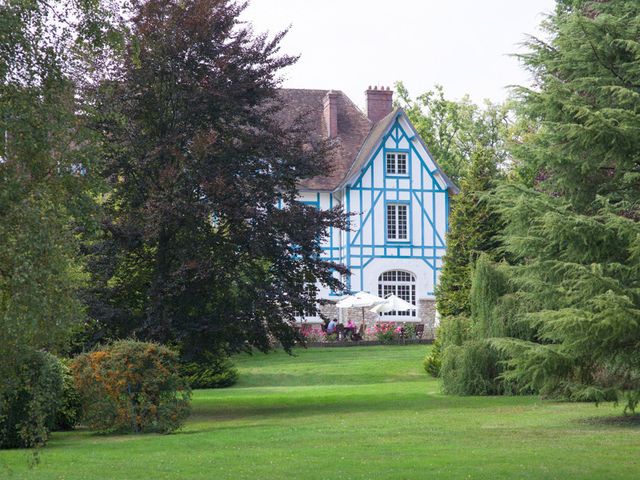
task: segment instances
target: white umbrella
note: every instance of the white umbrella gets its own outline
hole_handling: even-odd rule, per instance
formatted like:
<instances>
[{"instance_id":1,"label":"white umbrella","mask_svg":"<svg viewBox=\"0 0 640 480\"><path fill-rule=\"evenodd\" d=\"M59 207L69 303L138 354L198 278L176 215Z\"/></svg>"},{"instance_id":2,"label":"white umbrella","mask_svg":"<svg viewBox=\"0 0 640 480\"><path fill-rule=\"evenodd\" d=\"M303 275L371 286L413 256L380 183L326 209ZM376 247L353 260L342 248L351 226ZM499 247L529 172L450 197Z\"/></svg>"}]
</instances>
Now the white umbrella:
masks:
<instances>
[{"instance_id":1,"label":"white umbrella","mask_svg":"<svg viewBox=\"0 0 640 480\"><path fill-rule=\"evenodd\" d=\"M414 310L418 308L412 304L393 294L391 294L386 298L384 303L380 303L373 307L370 311L376 313L383 313L393 311L401 311Z\"/></svg>"},{"instance_id":2,"label":"white umbrella","mask_svg":"<svg viewBox=\"0 0 640 480\"><path fill-rule=\"evenodd\" d=\"M385 302L385 299L376 296L363 291L361 291L355 294L345 297L336 303L336 306L341 309L346 308L362 308L362 320L364 324L364 308L375 306Z\"/></svg>"}]
</instances>

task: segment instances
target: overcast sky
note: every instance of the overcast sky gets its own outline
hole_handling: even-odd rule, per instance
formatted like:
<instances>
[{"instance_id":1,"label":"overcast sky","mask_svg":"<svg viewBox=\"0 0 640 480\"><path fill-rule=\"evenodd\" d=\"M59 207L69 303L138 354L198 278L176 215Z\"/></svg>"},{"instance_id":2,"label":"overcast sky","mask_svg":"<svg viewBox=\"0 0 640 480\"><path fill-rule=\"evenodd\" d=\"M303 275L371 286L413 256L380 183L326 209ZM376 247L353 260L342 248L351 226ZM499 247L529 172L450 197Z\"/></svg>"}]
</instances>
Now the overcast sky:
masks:
<instances>
[{"instance_id":1,"label":"overcast sky","mask_svg":"<svg viewBox=\"0 0 640 480\"><path fill-rule=\"evenodd\" d=\"M467 92L477 103L485 98L501 102L507 95L506 85L529 83L527 74L510 54L519 51L526 34L537 34L540 22L554 7L554 0L252 0L243 17L251 22L257 32L268 31L273 33L291 27L282 44L283 52L302 55L298 63L284 71L284 86L296 88L336 89L344 91L356 104L363 106L364 90L370 85L392 86L395 81L402 80L413 96L428 90L435 84L443 84L447 98L459 98Z\"/></svg>"}]
</instances>

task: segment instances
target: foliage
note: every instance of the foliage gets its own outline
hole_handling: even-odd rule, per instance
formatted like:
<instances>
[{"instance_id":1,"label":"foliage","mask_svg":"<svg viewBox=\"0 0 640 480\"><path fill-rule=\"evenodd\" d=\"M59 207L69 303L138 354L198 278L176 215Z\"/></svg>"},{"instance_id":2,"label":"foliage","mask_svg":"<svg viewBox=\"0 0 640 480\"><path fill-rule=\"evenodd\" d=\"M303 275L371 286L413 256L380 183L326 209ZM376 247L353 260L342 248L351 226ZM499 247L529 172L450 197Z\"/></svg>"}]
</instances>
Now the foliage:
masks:
<instances>
[{"instance_id":1,"label":"foliage","mask_svg":"<svg viewBox=\"0 0 640 480\"><path fill-rule=\"evenodd\" d=\"M502 213L507 220L505 244L519 264L510 270L511 281L517 288L520 301L531 306L523 315L531 334L510 340L502 340L496 344L511 356L509 377L521 379L531 388L549 395L562 394L573 399L591 399L630 398L639 388L640 359L638 352L640 333L640 264L638 254L640 226L636 221L625 218L609 206L592 215L579 214L563 200L518 187L499 189L496 200L502 204Z\"/></svg>"},{"instance_id":2,"label":"foliage","mask_svg":"<svg viewBox=\"0 0 640 480\"><path fill-rule=\"evenodd\" d=\"M505 333L505 328L496 318L494 310L500 296L506 293L506 288L507 280L504 273L499 270L492 262L487 254L481 254L474 267L472 283L470 291L470 299L471 313L474 323L474 336L482 338L487 338L503 336Z\"/></svg>"},{"instance_id":3,"label":"foliage","mask_svg":"<svg viewBox=\"0 0 640 480\"><path fill-rule=\"evenodd\" d=\"M74 378L70 366L71 362L67 360L59 360L61 368L63 386L62 387L62 397L51 426L52 431L67 430L72 430L80 421L82 405L79 393L76 388Z\"/></svg>"},{"instance_id":4,"label":"foliage","mask_svg":"<svg viewBox=\"0 0 640 480\"><path fill-rule=\"evenodd\" d=\"M640 74L640 52L637 34L640 24L640 6L637 1L617 0L605 2L586 1L564 2L544 24L549 41L530 39L529 52L521 57L535 79L536 89L519 89L521 114L538 127L518 151L520 168L534 179L526 186L516 184L499 187L492 200L505 222L503 243L514 264L508 271L512 299L499 300L495 312L506 316L510 310L520 318L510 326L512 338L496 339L493 344L510 357L506 379L515 379L534 391L575 400L616 400L626 403L625 411L634 411L640 390L640 165L640 98L636 81ZM514 299L527 307L514 307Z\"/></svg>"},{"instance_id":5,"label":"foliage","mask_svg":"<svg viewBox=\"0 0 640 480\"><path fill-rule=\"evenodd\" d=\"M92 81L97 70L89 71L92 55L109 47L114 29L102 1L80 2L10 0L0 4L0 377L0 397L6 399L26 398L29 406L26 411L18 408L15 413L24 426L17 433L22 439L11 437L8 443L39 447L47 437L44 419L49 403L42 398L40 370L43 361L38 350L61 351L72 327L79 324L83 314L78 292L84 281L83 266L79 254L80 242L90 234L94 225L96 206L93 194L98 186L94 175L96 143L82 116L83 100L79 93L79 83ZM24 367L34 360L33 369Z\"/></svg>"},{"instance_id":6,"label":"foliage","mask_svg":"<svg viewBox=\"0 0 640 480\"><path fill-rule=\"evenodd\" d=\"M637 79L640 74L640 53L637 36L640 20L640 5L635 0L617 0L602 2L582 0L560 8L542 24L549 41L533 38L527 43L529 52L519 56L533 77L536 89L518 88L516 92L520 98L519 113L540 127L534 134L529 136L517 153L525 168L535 173L538 187L553 195L565 197L578 210L593 210L592 205L597 196L605 196L615 202L626 201L633 205L638 200L638 152L640 148L640 138L637 134L639 122L638 111L640 100L637 89Z\"/></svg>"},{"instance_id":7,"label":"foliage","mask_svg":"<svg viewBox=\"0 0 640 480\"><path fill-rule=\"evenodd\" d=\"M437 162L456 184L465 177L471 164L474 152L479 148L487 149L493 152L495 164L500 164L506 161L509 156L506 146L506 139L510 128L509 113L510 106L490 103L487 99L482 107L474 104L467 95L459 101L445 99L443 87L437 84L435 89L419 96L413 100L403 83L399 82L394 86L399 98L398 103L405 111Z\"/></svg>"},{"instance_id":8,"label":"foliage","mask_svg":"<svg viewBox=\"0 0 640 480\"><path fill-rule=\"evenodd\" d=\"M402 328L402 333L405 339L409 339L412 340L416 338L416 328L414 324L412 323L404 323L401 328Z\"/></svg>"},{"instance_id":9,"label":"foliage","mask_svg":"<svg viewBox=\"0 0 640 480\"><path fill-rule=\"evenodd\" d=\"M375 337L380 343L387 344L392 343L398 337L399 333L398 329L401 328L396 326L396 324L388 322L377 322L371 330Z\"/></svg>"},{"instance_id":10,"label":"foliage","mask_svg":"<svg viewBox=\"0 0 640 480\"><path fill-rule=\"evenodd\" d=\"M507 385L500 377L503 370L500 364L501 354L486 340L471 340L460 345L449 345L443 350L440 374L442 378L443 391L448 394L461 395L495 395L509 393Z\"/></svg>"},{"instance_id":11,"label":"foliage","mask_svg":"<svg viewBox=\"0 0 640 480\"><path fill-rule=\"evenodd\" d=\"M423 367L425 371L434 377L439 377L441 369L443 351L449 346L461 346L463 343L471 338L471 323L469 318L464 316L456 316L452 317L446 317L442 318L436 332L436 337L431 350L423 360Z\"/></svg>"},{"instance_id":12,"label":"foliage","mask_svg":"<svg viewBox=\"0 0 640 480\"><path fill-rule=\"evenodd\" d=\"M236 383L238 379L238 372L230 358L220 352L216 354L208 353L196 361L186 362L181 365L180 370L181 375L189 382L190 387L195 389L210 388L221 388L228 387Z\"/></svg>"},{"instance_id":13,"label":"foliage","mask_svg":"<svg viewBox=\"0 0 640 480\"><path fill-rule=\"evenodd\" d=\"M157 432L168 433L177 429L183 424L189 413L191 392L188 383L179 376L177 354L168 348L152 343L139 342L130 340L122 340L76 357L72 365L76 385L81 397L83 408L83 419L90 427L101 431L138 432Z\"/></svg>"},{"instance_id":14,"label":"foliage","mask_svg":"<svg viewBox=\"0 0 640 480\"><path fill-rule=\"evenodd\" d=\"M320 327L312 325L307 324L300 327L300 335L304 343L317 342L322 342L325 338L325 333Z\"/></svg>"},{"instance_id":15,"label":"foliage","mask_svg":"<svg viewBox=\"0 0 640 480\"><path fill-rule=\"evenodd\" d=\"M345 267L321 259L321 245L329 226L344 227L344 215L338 210L323 211L296 201L299 181L326 172L328 144L309 139L305 121L285 122L280 117L283 104L277 93L281 68L294 64L295 58L277 54L284 32L272 38L253 34L251 26L239 18L245 4L222 0L151 0L136 4L125 59L114 66L118 81L100 85L93 93L98 114L96 127L104 133L106 170L113 192L105 201L106 221L102 239L91 251L92 290L90 312L106 336L123 337L134 333L139 338L174 343L189 355L222 348L243 349L253 346L266 351L274 339L289 349L296 341L295 318L301 311L317 313L315 282L320 282L340 291L341 285L334 272L345 273Z\"/></svg>"},{"instance_id":16,"label":"foliage","mask_svg":"<svg viewBox=\"0 0 640 480\"><path fill-rule=\"evenodd\" d=\"M478 147L471 157L471 164L467 174L460 184L461 192L452 199L452 206L447 235L447 248L442 271L437 289L437 309L441 316L469 315L471 311L469 301L472 267L479 255L484 252L497 259L499 243L496 237L501 228L499 217L493 206L488 203L483 195L494 187L499 176L495 152L487 148Z\"/></svg>"},{"instance_id":17,"label":"foliage","mask_svg":"<svg viewBox=\"0 0 640 480\"><path fill-rule=\"evenodd\" d=\"M440 376L440 372L442 361L442 341L440 338L440 332L443 328L440 325L436 331L436 336L431 349L429 353L424 357L423 362L423 367L426 373L427 373L433 377L436 378Z\"/></svg>"},{"instance_id":18,"label":"foliage","mask_svg":"<svg viewBox=\"0 0 640 480\"><path fill-rule=\"evenodd\" d=\"M44 445L48 437L51 428L55 426L59 409L64 403L63 396L64 385L63 378L63 366L55 356L41 351L32 351L19 356L19 362L14 363L16 370L3 379L3 387L0 397L0 448L30 448Z\"/></svg>"},{"instance_id":19,"label":"foliage","mask_svg":"<svg viewBox=\"0 0 640 480\"><path fill-rule=\"evenodd\" d=\"M446 393L469 395L490 395L506 393L514 393L510 383L501 378L504 369L500 363L506 356L493 346L488 339L505 335L505 328L502 317L498 317L495 312L499 298L506 292L507 280L504 273L492 262L487 254L483 254L478 258L473 271L473 278L470 295L471 313L470 320L460 317L451 317L445 320L441 329L442 355L436 361L441 361L440 372L443 383L443 389Z\"/></svg>"}]
</instances>

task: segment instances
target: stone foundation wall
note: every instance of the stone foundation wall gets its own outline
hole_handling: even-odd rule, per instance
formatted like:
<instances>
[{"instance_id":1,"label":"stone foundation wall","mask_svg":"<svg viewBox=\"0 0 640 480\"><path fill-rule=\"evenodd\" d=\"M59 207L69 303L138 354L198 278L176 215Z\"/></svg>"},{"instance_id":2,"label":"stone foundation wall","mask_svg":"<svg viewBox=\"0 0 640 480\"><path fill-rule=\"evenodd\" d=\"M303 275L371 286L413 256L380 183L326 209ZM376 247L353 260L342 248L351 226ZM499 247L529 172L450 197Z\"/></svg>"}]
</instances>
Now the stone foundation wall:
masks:
<instances>
[{"instance_id":1,"label":"stone foundation wall","mask_svg":"<svg viewBox=\"0 0 640 480\"><path fill-rule=\"evenodd\" d=\"M436 318L436 307L435 300L427 299L419 299L418 309L419 323L424 324L425 326L423 338L432 340L435 336ZM358 326L362 321L362 309L357 308L347 309L342 311L342 322L346 324L349 319L354 321ZM327 304L320 307L322 312L329 319L333 318L340 319L339 309L333 304ZM364 308L365 318L365 324L372 325L381 320L376 313L370 312L368 308Z\"/></svg>"},{"instance_id":2,"label":"stone foundation wall","mask_svg":"<svg viewBox=\"0 0 640 480\"><path fill-rule=\"evenodd\" d=\"M435 338L436 318L436 304L435 300L427 299L419 299L419 307L418 314L420 318L420 323L425 324L424 338L428 338L432 339Z\"/></svg>"}]
</instances>

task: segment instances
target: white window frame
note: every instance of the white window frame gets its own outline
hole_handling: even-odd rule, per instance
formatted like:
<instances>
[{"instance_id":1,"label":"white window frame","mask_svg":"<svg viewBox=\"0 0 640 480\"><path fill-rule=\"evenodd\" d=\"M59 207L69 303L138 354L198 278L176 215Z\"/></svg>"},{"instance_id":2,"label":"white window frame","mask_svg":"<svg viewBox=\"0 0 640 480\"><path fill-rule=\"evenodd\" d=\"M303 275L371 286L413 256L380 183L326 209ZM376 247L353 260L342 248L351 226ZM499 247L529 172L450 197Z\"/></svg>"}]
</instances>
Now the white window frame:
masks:
<instances>
[{"instance_id":1,"label":"white window frame","mask_svg":"<svg viewBox=\"0 0 640 480\"><path fill-rule=\"evenodd\" d=\"M402 270L388 270L379 275L378 280L378 297L385 298L389 295L393 294L414 305L417 306L416 289L416 277L413 273ZM379 316L383 318L394 317L403 319L405 321L419 321L419 318L417 310L395 311L380 313Z\"/></svg>"},{"instance_id":2,"label":"white window frame","mask_svg":"<svg viewBox=\"0 0 640 480\"><path fill-rule=\"evenodd\" d=\"M388 202L385 206L385 219L386 237L387 241L396 242L409 242L410 238L409 234L410 230L409 220L410 214L410 206L408 203L398 202ZM401 225L404 225L404 236L401 236ZM401 210L405 211L403 216Z\"/></svg>"},{"instance_id":3,"label":"white window frame","mask_svg":"<svg viewBox=\"0 0 640 480\"><path fill-rule=\"evenodd\" d=\"M408 169L409 155L407 152L393 151L387 151L385 158L386 163L385 170L385 174L388 176L408 176ZM403 164L404 168L400 171L400 165Z\"/></svg>"}]
</instances>

